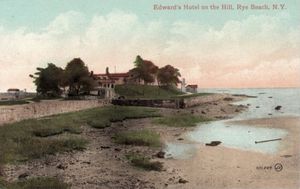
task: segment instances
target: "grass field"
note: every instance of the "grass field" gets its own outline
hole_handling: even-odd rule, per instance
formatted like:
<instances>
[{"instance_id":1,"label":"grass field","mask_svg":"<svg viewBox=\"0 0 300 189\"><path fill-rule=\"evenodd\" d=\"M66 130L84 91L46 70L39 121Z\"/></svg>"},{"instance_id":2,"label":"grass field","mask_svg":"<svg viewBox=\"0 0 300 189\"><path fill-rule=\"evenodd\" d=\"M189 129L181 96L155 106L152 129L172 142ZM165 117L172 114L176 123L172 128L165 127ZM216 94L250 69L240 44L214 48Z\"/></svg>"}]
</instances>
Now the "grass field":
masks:
<instances>
[{"instance_id":1,"label":"grass field","mask_svg":"<svg viewBox=\"0 0 300 189\"><path fill-rule=\"evenodd\" d=\"M36 119L31 119L4 125L0 127L0 186L4 184L1 180L2 166L6 163L17 163L43 157L47 155L77 150L84 150L89 141L79 135L82 131L82 127L87 126L98 128L102 128L110 126L111 122L121 121L126 119L130 119L160 116L155 109L140 107L131 107L109 106L108 107L96 108L75 112L62 114ZM49 180L41 178L40 180L27 181L30 183L14 183L14 185L9 184L7 188L11 188L10 185L14 188L36 188L32 185L42 182L48 182ZM157 139L149 138L148 133L150 137L159 137L146 132L142 135L129 135L137 142L143 140L141 137L145 137L144 140L149 141L149 145L157 145ZM63 185L57 188L67 188L67 186ZM51 183L56 184L57 182L50 179Z\"/></svg>"},{"instance_id":2,"label":"grass field","mask_svg":"<svg viewBox=\"0 0 300 189\"><path fill-rule=\"evenodd\" d=\"M87 142L77 134L81 133L82 126L89 125L96 128L102 128L108 126L113 122L129 119L149 117L156 117L160 115L154 109L139 107L130 107L108 106L110 107L97 108L75 112L56 115L38 119L31 119L5 125L0 127L0 163L14 162L19 161L24 161L35 158L39 158L48 154L54 154L58 152L77 150L82 150ZM57 136L55 137L49 137L51 136Z\"/></svg>"},{"instance_id":3,"label":"grass field","mask_svg":"<svg viewBox=\"0 0 300 189\"><path fill-rule=\"evenodd\" d=\"M184 94L176 88L171 88L154 86L146 85L116 85L115 90L118 95L123 96L128 99L137 99L135 98L144 99L166 99L171 98L175 96Z\"/></svg>"}]
</instances>

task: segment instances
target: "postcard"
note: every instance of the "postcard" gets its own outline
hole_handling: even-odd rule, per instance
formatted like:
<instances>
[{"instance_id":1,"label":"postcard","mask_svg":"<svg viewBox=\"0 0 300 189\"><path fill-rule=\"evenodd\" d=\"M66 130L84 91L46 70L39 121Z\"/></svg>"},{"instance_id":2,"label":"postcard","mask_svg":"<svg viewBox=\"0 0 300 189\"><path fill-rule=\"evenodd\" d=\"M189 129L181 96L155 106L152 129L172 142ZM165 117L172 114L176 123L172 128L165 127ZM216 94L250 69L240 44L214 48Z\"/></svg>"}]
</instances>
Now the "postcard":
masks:
<instances>
[{"instance_id":1,"label":"postcard","mask_svg":"<svg viewBox=\"0 0 300 189\"><path fill-rule=\"evenodd\" d=\"M0 189L115 189L200 189L295 189L300 187L300 0L270 0L108 0L0 0Z\"/></svg>"}]
</instances>

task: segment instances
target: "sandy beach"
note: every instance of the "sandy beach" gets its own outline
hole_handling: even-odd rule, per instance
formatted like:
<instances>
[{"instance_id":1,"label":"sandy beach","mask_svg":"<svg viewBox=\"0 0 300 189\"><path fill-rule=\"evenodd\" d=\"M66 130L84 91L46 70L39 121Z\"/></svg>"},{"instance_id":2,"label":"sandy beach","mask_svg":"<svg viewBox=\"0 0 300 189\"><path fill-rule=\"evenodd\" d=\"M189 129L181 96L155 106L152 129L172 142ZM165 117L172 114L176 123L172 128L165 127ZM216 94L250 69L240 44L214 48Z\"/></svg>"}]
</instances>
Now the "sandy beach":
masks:
<instances>
[{"instance_id":1,"label":"sandy beach","mask_svg":"<svg viewBox=\"0 0 300 189\"><path fill-rule=\"evenodd\" d=\"M295 189L300 187L300 178L299 165L300 159L299 144L299 130L300 117L278 117L280 118L260 119L256 119L244 121L238 121L230 123L232 124L239 124L250 125L256 127L262 127L286 129L289 133L287 137L283 139L278 153L272 155L256 152L239 150L220 146L214 147L208 147L203 144L199 148L199 150L194 157L188 160L175 160L167 161L166 164L179 170L184 178L189 181L189 182L184 185L169 185L169 188L212 188L216 189L221 188L254 189L252 188L261 189L273 188L284 189ZM277 163L281 163L283 167L282 171L276 171L274 167Z\"/></svg>"}]
</instances>

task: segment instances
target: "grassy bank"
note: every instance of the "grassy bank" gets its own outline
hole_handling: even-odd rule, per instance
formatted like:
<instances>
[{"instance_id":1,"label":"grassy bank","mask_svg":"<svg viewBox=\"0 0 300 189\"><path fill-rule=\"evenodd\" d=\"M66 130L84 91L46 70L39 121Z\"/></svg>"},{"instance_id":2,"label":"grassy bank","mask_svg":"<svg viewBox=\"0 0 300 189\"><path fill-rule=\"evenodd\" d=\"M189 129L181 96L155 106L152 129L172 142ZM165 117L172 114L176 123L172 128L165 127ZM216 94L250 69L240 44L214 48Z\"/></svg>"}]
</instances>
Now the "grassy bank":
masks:
<instances>
[{"instance_id":1,"label":"grassy bank","mask_svg":"<svg viewBox=\"0 0 300 189\"><path fill-rule=\"evenodd\" d=\"M4 106L17 105L28 104L29 102L25 100L11 100L7 101L0 101L0 106Z\"/></svg>"},{"instance_id":2,"label":"grassy bank","mask_svg":"<svg viewBox=\"0 0 300 189\"><path fill-rule=\"evenodd\" d=\"M139 131L129 131L116 134L114 138L116 142L121 144L132 145L147 146L158 147L161 145L160 138L159 134L155 133L154 131L148 130L141 130Z\"/></svg>"},{"instance_id":3,"label":"grassy bank","mask_svg":"<svg viewBox=\"0 0 300 189\"><path fill-rule=\"evenodd\" d=\"M133 166L146 170L151 171L162 171L163 167L163 164L161 162L155 161L150 161L150 158L148 158L142 155L135 153L131 153L126 155L127 159L130 161Z\"/></svg>"},{"instance_id":4,"label":"grassy bank","mask_svg":"<svg viewBox=\"0 0 300 189\"><path fill-rule=\"evenodd\" d=\"M159 116L157 110L143 107L128 107L111 106L107 107L97 108L69 113L62 114L36 119L31 119L4 125L0 127L0 186L5 184L5 182L1 181L2 165L6 163L13 163L22 162L43 157L47 155L77 150L84 150L88 142L88 141L79 135L82 131L82 126L91 126L97 128L103 128L109 126L112 122L121 121L126 119L130 119L150 117L155 117ZM55 186L54 188L68 188L66 185L59 183L48 178L40 178L36 180L29 180L25 182L11 183L6 183L6 188L41 188L40 186ZM142 133L128 133L120 136L119 141L125 139L129 142L149 144L150 146L154 146L158 145L159 136L155 136L150 132L144 132ZM49 183L44 185L43 183Z\"/></svg>"},{"instance_id":5,"label":"grassy bank","mask_svg":"<svg viewBox=\"0 0 300 189\"><path fill-rule=\"evenodd\" d=\"M56 115L38 119L32 119L4 125L0 127L0 164L11 162L25 161L30 159L39 158L49 154L53 154L61 152L84 149L87 141L79 136L77 135L81 133L82 126L90 124L92 127L101 128L108 126L113 122L128 119L159 116L154 109L139 107L125 107L112 106L108 107L98 108L75 112Z\"/></svg>"},{"instance_id":6,"label":"grassy bank","mask_svg":"<svg viewBox=\"0 0 300 189\"><path fill-rule=\"evenodd\" d=\"M194 93L192 94L185 94L173 97L174 98L185 98L183 99L189 98L198 97L212 95L215 93Z\"/></svg>"},{"instance_id":7,"label":"grassy bank","mask_svg":"<svg viewBox=\"0 0 300 189\"><path fill-rule=\"evenodd\" d=\"M116 93L121 96L123 96L128 99L137 99L135 98L144 99L166 99L171 98L175 96L184 94L176 88L171 88L154 86L146 85L117 85L115 88Z\"/></svg>"},{"instance_id":8,"label":"grassy bank","mask_svg":"<svg viewBox=\"0 0 300 189\"><path fill-rule=\"evenodd\" d=\"M211 121L211 119L199 116L195 116L190 114L182 114L178 115L174 115L163 117L157 118L153 120L153 123L158 124L174 127L192 127L197 125L197 123Z\"/></svg>"}]
</instances>

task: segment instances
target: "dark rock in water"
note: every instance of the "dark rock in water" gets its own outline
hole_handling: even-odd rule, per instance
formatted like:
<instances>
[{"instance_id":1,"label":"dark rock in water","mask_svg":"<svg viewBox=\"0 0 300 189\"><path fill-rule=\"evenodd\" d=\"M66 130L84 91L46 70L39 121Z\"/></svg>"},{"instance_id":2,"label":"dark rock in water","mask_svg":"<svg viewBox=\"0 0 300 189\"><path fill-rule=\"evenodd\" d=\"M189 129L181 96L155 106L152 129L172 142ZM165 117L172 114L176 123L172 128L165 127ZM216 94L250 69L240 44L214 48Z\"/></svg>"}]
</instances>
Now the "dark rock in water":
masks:
<instances>
[{"instance_id":1,"label":"dark rock in water","mask_svg":"<svg viewBox=\"0 0 300 189\"><path fill-rule=\"evenodd\" d=\"M269 97L267 98L274 98L271 96Z\"/></svg>"},{"instance_id":2,"label":"dark rock in water","mask_svg":"<svg viewBox=\"0 0 300 189\"><path fill-rule=\"evenodd\" d=\"M260 106L256 106L256 108L260 108Z\"/></svg>"},{"instance_id":3,"label":"dark rock in water","mask_svg":"<svg viewBox=\"0 0 300 189\"><path fill-rule=\"evenodd\" d=\"M270 115L272 115L272 113L267 114Z\"/></svg>"},{"instance_id":4,"label":"dark rock in water","mask_svg":"<svg viewBox=\"0 0 300 189\"><path fill-rule=\"evenodd\" d=\"M188 181L182 178L180 178L178 182L182 184L184 184L188 182Z\"/></svg>"},{"instance_id":5,"label":"dark rock in water","mask_svg":"<svg viewBox=\"0 0 300 189\"><path fill-rule=\"evenodd\" d=\"M165 156L165 152L161 151L160 151L155 155L159 158L164 158Z\"/></svg>"},{"instance_id":6,"label":"dark rock in water","mask_svg":"<svg viewBox=\"0 0 300 189\"><path fill-rule=\"evenodd\" d=\"M19 180L24 179L25 179L30 175L27 173L22 173L24 174L20 174L18 177L18 179L21 179Z\"/></svg>"},{"instance_id":7,"label":"dark rock in water","mask_svg":"<svg viewBox=\"0 0 300 189\"><path fill-rule=\"evenodd\" d=\"M235 112L240 112L239 109L236 109Z\"/></svg>"},{"instance_id":8,"label":"dark rock in water","mask_svg":"<svg viewBox=\"0 0 300 189\"><path fill-rule=\"evenodd\" d=\"M204 144L207 146L216 146L222 143L220 142L222 141L212 141L209 143Z\"/></svg>"},{"instance_id":9,"label":"dark rock in water","mask_svg":"<svg viewBox=\"0 0 300 189\"><path fill-rule=\"evenodd\" d=\"M206 114L206 112L205 111L201 111L202 114Z\"/></svg>"},{"instance_id":10,"label":"dark rock in water","mask_svg":"<svg viewBox=\"0 0 300 189\"><path fill-rule=\"evenodd\" d=\"M247 104L247 106L251 106L251 104Z\"/></svg>"},{"instance_id":11,"label":"dark rock in water","mask_svg":"<svg viewBox=\"0 0 300 189\"><path fill-rule=\"evenodd\" d=\"M234 99L230 97L226 97L222 100L227 101L232 101Z\"/></svg>"},{"instance_id":12,"label":"dark rock in water","mask_svg":"<svg viewBox=\"0 0 300 189\"><path fill-rule=\"evenodd\" d=\"M279 110L283 107L279 105L280 106L276 106L275 109L275 110Z\"/></svg>"},{"instance_id":13,"label":"dark rock in water","mask_svg":"<svg viewBox=\"0 0 300 189\"><path fill-rule=\"evenodd\" d=\"M179 138L176 140L185 140L183 138Z\"/></svg>"}]
</instances>

